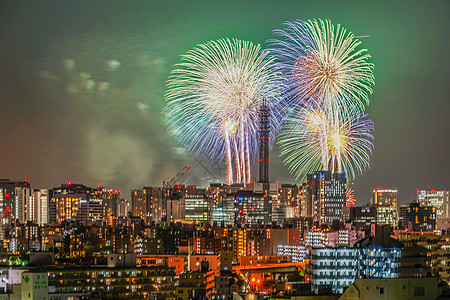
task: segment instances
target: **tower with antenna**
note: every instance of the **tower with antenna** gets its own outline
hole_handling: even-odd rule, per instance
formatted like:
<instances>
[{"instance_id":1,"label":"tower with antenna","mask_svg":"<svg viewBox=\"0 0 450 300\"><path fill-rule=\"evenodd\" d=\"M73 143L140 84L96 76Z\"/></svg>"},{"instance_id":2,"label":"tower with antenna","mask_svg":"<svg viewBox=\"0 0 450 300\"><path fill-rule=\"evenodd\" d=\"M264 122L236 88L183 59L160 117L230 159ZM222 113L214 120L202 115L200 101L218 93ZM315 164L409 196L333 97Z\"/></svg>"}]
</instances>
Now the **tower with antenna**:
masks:
<instances>
[{"instance_id":1,"label":"tower with antenna","mask_svg":"<svg viewBox=\"0 0 450 300\"><path fill-rule=\"evenodd\" d=\"M269 126L270 110L266 103L266 99L264 97L262 104L260 108L260 126L259 149L259 182L263 184L263 190L266 191L269 189L269 135L270 131Z\"/></svg>"}]
</instances>

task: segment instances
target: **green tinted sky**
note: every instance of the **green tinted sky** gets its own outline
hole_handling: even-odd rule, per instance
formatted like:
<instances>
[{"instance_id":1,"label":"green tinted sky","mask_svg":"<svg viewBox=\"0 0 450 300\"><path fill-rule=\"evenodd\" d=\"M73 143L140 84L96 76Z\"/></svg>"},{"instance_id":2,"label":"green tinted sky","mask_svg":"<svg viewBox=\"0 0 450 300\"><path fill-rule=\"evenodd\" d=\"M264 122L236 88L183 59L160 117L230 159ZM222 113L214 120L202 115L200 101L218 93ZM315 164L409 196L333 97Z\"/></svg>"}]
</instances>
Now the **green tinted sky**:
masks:
<instances>
[{"instance_id":1,"label":"green tinted sky","mask_svg":"<svg viewBox=\"0 0 450 300\"><path fill-rule=\"evenodd\" d=\"M202 184L203 170L166 132L160 112L164 104L165 80L173 65L179 61L179 56L199 43L225 37L244 39L260 44L272 37L271 31L287 20L318 18L327 18L346 27L357 35L371 35L363 40L363 45L372 54L375 67L376 83L368 112L375 125L375 146L370 169L354 182L358 203L368 202L373 187L398 187L401 204L414 199L416 189L430 184L436 187L449 188L449 66L449 1L443 1L139 1L42 1L3 1L0 5L0 81L1 125L0 177L19 179L27 176L35 187L51 187L68 180L94 185L110 185L124 190L145 185L157 185L184 165L191 163L197 167L189 183ZM283 182L294 182L276 156L279 149L272 151L271 176ZM115 70L108 69L107 61L117 61L121 65ZM75 66L67 69L67 59L73 60Z\"/></svg>"}]
</instances>

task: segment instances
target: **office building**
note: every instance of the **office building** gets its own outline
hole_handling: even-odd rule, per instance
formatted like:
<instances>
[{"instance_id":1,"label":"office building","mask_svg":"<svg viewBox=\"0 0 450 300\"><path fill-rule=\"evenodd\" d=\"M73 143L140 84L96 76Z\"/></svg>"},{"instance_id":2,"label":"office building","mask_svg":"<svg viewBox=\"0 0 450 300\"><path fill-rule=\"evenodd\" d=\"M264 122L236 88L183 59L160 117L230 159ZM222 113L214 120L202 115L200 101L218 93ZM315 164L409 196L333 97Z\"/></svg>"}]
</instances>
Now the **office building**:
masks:
<instances>
[{"instance_id":1,"label":"office building","mask_svg":"<svg viewBox=\"0 0 450 300\"><path fill-rule=\"evenodd\" d=\"M194 195L190 194L192 195L187 195L183 197L184 209L184 219L188 221L192 221L198 224L210 223L212 215L212 208L210 204L209 199L203 194Z\"/></svg>"},{"instance_id":2,"label":"office building","mask_svg":"<svg viewBox=\"0 0 450 300\"><path fill-rule=\"evenodd\" d=\"M365 230L370 229L372 224L376 224L376 211L375 207L369 204L368 204L364 206L362 206L350 207L350 220L355 228L361 229Z\"/></svg>"},{"instance_id":3,"label":"office building","mask_svg":"<svg viewBox=\"0 0 450 300\"><path fill-rule=\"evenodd\" d=\"M342 173L333 173L329 171L320 171L307 175L306 198L306 217L313 217L320 225L324 224L330 226L335 220L339 221L343 221L343 211L346 201L346 194L347 182L346 175Z\"/></svg>"},{"instance_id":4,"label":"office building","mask_svg":"<svg viewBox=\"0 0 450 300\"><path fill-rule=\"evenodd\" d=\"M272 200L265 194L242 190L236 193L234 197L235 209L235 225L238 227L246 227L271 225L272 219Z\"/></svg>"},{"instance_id":5,"label":"office building","mask_svg":"<svg viewBox=\"0 0 450 300\"><path fill-rule=\"evenodd\" d=\"M219 200L217 204L213 204L213 210L212 214L213 222L216 226L226 227L227 226L234 226L234 219L235 215L234 208L234 196L230 194L229 196L223 197Z\"/></svg>"},{"instance_id":6,"label":"office building","mask_svg":"<svg viewBox=\"0 0 450 300\"><path fill-rule=\"evenodd\" d=\"M436 209L436 218L437 228L444 228L448 227L443 224L448 224L450 220L450 201L449 190L441 189L430 188L423 190L417 190L417 201L420 205L424 206L433 207Z\"/></svg>"},{"instance_id":7,"label":"office building","mask_svg":"<svg viewBox=\"0 0 450 300\"><path fill-rule=\"evenodd\" d=\"M4 240L6 232L13 222L18 219L23 223L26 218L26 208L24 207L27 202L29 202L30 190L30 185L27 179L23 181L12 181L8 179L0 179L0 208L1 218L0 239Z\"/></svg>"},{"instance_id":8,"label":"office building","mask_svg":"<svg viewBox=\"0 0 450 300\"><path fill-rule=\"evenodd\" d=\"M386 189L378 188L373 190L373 203L375 207L376 215L376 221L378 226L384 225L388 225L396 227L398 223L397 204L397 189Z\"/></svg>"},{"instance_id":9,"label":"office building","mask_svg":"<svg viewBox=\"0 0 450 300\"><path fill-rule=\"evenodd\" d=\"M423 206L418 203L412 203L405 205L401 205L400 209L399 218L399 229L410 231L432 231L436 230L436 208L433 206Z\"/></svg>"},{"instance_id":10,"label":"office building","mask_svg":"<svg viewBox=\"0 0 450 300\"><path fill-rule=\"evenodd\" d=\"M101 224L104 218L103 214L104 210L102 193L103 193L101 189L96 189L85 186L81 184L76 184L69 182L67 184L63 184L59 187L52 189L53 194L49 204L49 218L52 222L54 217L56 223L63 223L67 221L76 221L85 224L96 222Z\"/></svg>"}]
</instances>

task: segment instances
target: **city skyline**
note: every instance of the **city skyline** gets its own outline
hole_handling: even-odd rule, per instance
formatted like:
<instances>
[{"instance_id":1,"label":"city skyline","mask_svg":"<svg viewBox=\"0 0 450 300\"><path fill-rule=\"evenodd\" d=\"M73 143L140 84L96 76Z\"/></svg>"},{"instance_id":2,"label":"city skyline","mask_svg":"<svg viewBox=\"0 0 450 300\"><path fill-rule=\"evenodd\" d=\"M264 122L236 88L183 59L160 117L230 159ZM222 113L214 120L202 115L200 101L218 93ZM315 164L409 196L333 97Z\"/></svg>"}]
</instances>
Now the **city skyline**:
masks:
<instances>
[{"instance_id":1,"label":"city skyline","mask_svg":"<svg viewBox=\"0 0 450 300\"><path fill-rule=\"evenodd\" d=\"M201 185L204 169L169 134L160 113L164 104L165 81L174 64L179 63L179 56L199 43L226 37L234 37L262 44L271 36L271 30L280 27L283 21L324 17L341 24L359 36L370 35L361 39L372 55L376 82L368 111L375 124L375 145L370 168L349 186L354 189L358 206L368 202L373 188L382 187L397 188L399 205L414 200L415 190L428 187L447 188L449 164L447 158L449 152L448 131L448 69L443 67L447 39L441 40L449 23L445 16L449 6L444 2L435 2L431 5L414 2L407 6L394 2L387 11L382 3L369 8L361 4L347 2L327 5L285 3L281 6L265 4L255 9L251 4L240 4L238 11L212 4L197 3L190 6L183 2L172 4L122 5L109 6L102 3L63 3L42 5L8 2L2 10L0 33L3 37L0 79L0 96L4 113L0 123L3 129L0 136L7 146L2 148L1 177L16 180L28 178L35 188L48 188L69 181L95 186L99 184L122 190L124 195L132 189L144 186L161 186L161 181L172 176L186 164L194 164L193 175L188 183ZM271 152L270 179L301 184L288 174L279 157L279 149L277 145ZM251 178L257 178L256 167ZM376 17L364 18L368 13Z\"/></svg>"}]
</instances>

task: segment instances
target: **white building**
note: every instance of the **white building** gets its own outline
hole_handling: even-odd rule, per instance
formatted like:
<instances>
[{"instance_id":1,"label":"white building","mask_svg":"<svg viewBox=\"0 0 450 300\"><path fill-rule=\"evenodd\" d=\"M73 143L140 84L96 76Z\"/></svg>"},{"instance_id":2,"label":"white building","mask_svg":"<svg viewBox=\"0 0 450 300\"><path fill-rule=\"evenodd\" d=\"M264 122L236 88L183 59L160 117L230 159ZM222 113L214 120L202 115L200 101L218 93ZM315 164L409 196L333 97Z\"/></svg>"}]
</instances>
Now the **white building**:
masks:
<instances>
[{"instance_id":1,"label":"white building","mask_svg":"<svg viewBox=\"0 0 450 300\"><path fill-rule=\"evenodd\" d=\"M315 248L311 249L309 266L307 266L310 271L310 277L312 288L316 294L324 288L330 288L335 293L343 293L345 287L350 286L357 277L358 266L359 249L343 247L333 248L328 247L326 248Z\"/></svg>"},{"instance_id":2,"label":"white building","mask_svg":"<svg viewBox=\"0 0 450 300\"><path fill-rule=\"evenodd\" d=\"M43 225L49 223L48 213L49 197L48 190L46 189L34 189L33 191L31 200L33 203L32 208L33 206L33 213L35 216L32 221L38 224L39 225Z\"/></svg>"},{"instance_id":3,"label":"white building","mask_svg":"<svg viewBox=\"0 0 450 300\"><path fill-rule=\"evenodd\" d=\"M301 245L298 246L294 245L286 245L278 244L277 249L277 255L280 256L287 256L291 258L292 262L296 262L300 263L304 262L305 259L308 252L305 246Z\"/></svg>"}]
</instances>

